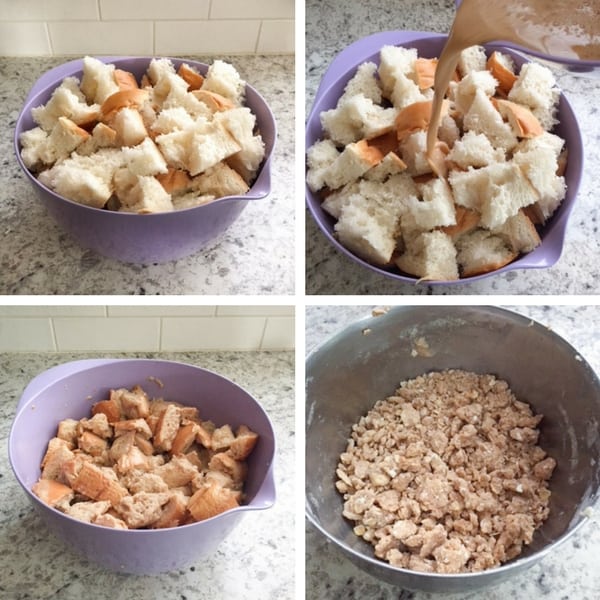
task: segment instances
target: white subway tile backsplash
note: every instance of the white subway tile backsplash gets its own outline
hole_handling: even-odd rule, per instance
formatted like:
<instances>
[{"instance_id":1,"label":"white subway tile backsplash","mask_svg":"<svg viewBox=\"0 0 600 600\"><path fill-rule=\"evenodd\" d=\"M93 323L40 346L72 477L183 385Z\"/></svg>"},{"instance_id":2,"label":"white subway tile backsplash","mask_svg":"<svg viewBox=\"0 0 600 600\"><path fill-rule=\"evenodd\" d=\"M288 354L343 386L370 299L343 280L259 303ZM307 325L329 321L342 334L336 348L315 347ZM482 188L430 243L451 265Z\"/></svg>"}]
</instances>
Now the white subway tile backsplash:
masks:
<instances>
[{"instance_id":1,"label":"white subway tile backsplash","mask_svg":"<svg viewBox=\"0 0 600 600\"><path fill-rule=\"evenodd\" d=\"M53 338L51 322L49 318L32 318L0 317L0 352L55 351L54 338Z\"/></svg>"},{"instance_id":2,"label":"white subway tile backsplash","mask_svg":"<svg viewBox=\"0 0 600 600\"><path fill-rule=\"evenodd\" d=\"M258 317L187 318L183 319L166 317L162 321L161 351L174 351L233 350L259 350L265 326L265 318Z\"/></svg>"},{"instance_id":3,"label":"white subway tile backsplash","mask_svg":"<svg viewBox=\"0 0 600 600\"><path fill-rule=\"evenodd\" d=\"M65 20L98 19L98 9L96 0L78 0L75 2L72 0L0 0L0 19L3 21L32 21Z\"/></svg>"},{"instance_id":4,"label":"white subway tile backsplash","mask_svg":"<svg viewBox=\"0 0 600 600\"><path fill-rule=\"evenodd\" d=\"M0 55L17 56L34 56L51 54L51 48L45 22L0 22Z\"/></svg>"},{"instance_id":5,"label":"white subway tile backsplash","mask_svg":"<svg viewBox=\"0 0 600 600\"><path fill-rule=\"evenodd\" d=\"M153 21L125 21L103 22L84 21L82 22L48 22L52 49L55 54L75 55L94 54L113 54L150 55L154 54L153 31Z\"/></svg>"},{"instance_id":6,"label":"white subway tile backsplash","mask_svg":"<svg viewBox=\"0 0 600 600\"><path fill-rule=\"evenodd\" d=\"M191 19L207 19L209 15L210 0L145 0L141 2L137 0L99 0L101 19L106 20L125 20L130 19L139 20L143 19L162 20Z\"/></svg>"},{"instance_id":7,"label":"white subway tile backsplash","mask_svg":"<svg viewBox=\"0 0 600 600\"><path fill-rule=\"evenodd\" d=\"M277 19L294 18L294 0L213 0L210 15L214 19L242 18L255 19Z\"/></svg>"},{"instance_id":8,"label":"white subway tile backsplash","mask_svg":"<svg viewBox=\"0 0 600 600\"><path fill-rule=\"evenodd\" d=\"M258 43L256 50L258 54L290 53L294 53L295 35L295 26L293 20L266 20L262 22Z\"/></svg>"},{"instance_id":9,"label":"white subway tile backsplash","mask_svg":"<svg viewBox=\"0 0 600 600\"><path fill-rule=\"evenodd\" d=\"M170 316L174 317L193 316L214 316L218 307L201 305L193 306L137 306L109 306L107 309L109 317L127 317L148 316L165 317Z\"/></svg>"},{"instance_id":10,"label":"white subway tile backsplash","mask_svg":"<svg viewBox=\"0 0 600 600\"><path fill-rule=\"evenodd\" d=\"M294 53L295 0L166 0L77 0L0 0L0 55L66 55L99 54L118 55L177 54Z\"/></svg>"},{"instance_id":11,"label":"white subway tile backsplash","mask_svg":"<svg viewBox=\"0 0 600 600\"><path fill-rule=\"evenodd\" d=\"M260 25L260 20L211 20L209 21L156 21L155 26L155 54L160 55L193 54L255 53Z\"/></svg>"},{"instance_id":12,"label":"white subway tile backsplash","mask_svg":"<svg viewBox=\"0 0 600 600\"><path fill-rule=\"evenodd\" d=\"M106 306L87 306L83 305L71 306L46 306L30 305L26 306L18 305L0 305L0 317L4 316L9 317L37 317L70 316L82 316L101 317L106 316Z\"/></svg>"},{"instance_id":13,"label":"white subway tile backsplash","mask_svg":"<svg viewBox=\"0 0 600 600\"><path fill-rule=\"evenodd\" d=\"M290 350L294 348L295 306L96 306L40 306L32 305L24 306L8 305L0 307L0 351L27 352L43 351L72 352L121 352L192 351L229 351Z\"/></svg>"},{"instance_id":14,"label":"white subway tile backsplash","mask_svg":"<svg viewBox=\"0 0 600 600\"><path fill-rule=\"evenodd\" d=\"M220 306L216 307L216 312L217 316L293 316L295 312L294 306L267 306L245 305L239 306Z\"/></svg>"},{"instance_id":15,"label":"white subway tile backsplash","mask_svg":"<svg viewBox=\"0 0 600 600\"><path fill-rule=\"evenodd\" d=\"M158 351L160 336L160 319L147 317L127 318L57 318L53 319L57 350L62 351L132 351Z\"/></svg>"},{"instance_id":16,"label":"white subway tile backsplash","mask_svg":"<svg viewBox=\"0 0 600 600\"><path fill-rule=\"evenodd\" d=\"M294 349L295 331L295 321L293 317L268 317L265 330L261 346L261 350L290 350Z\"/></svg>"}]
</instances>

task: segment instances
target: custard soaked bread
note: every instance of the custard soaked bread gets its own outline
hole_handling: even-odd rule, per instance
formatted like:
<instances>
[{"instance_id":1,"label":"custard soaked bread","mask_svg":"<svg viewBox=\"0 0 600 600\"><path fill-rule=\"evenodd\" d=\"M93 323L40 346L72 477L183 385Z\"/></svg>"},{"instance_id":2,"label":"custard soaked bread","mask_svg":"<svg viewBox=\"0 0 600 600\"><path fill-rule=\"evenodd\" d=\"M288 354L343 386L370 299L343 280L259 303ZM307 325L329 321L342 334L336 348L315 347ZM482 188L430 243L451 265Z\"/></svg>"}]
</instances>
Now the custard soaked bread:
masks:
<instances>
[{"instance_id":1,"label":"custard soaked bread","mask_svg":"<svg viewBox=\"0 0 600 600\"><path fill-rule=\"evenodd\" d=\"M118 528L156 528L171 527L209 518L240 505L244 499L244 485L248 471L246 461L258 441L258 435L242 424L234 432L228 424L219 426L201 418L197 409L161 399L151 399L140 386L130 389L112 389L109 398L92 405L92 417L79 420L67 419L58 424L57 436L51 439L42 462L42 475L31 489L42 501L71 516L94 524Z\"/></svg>"}]
</instances>

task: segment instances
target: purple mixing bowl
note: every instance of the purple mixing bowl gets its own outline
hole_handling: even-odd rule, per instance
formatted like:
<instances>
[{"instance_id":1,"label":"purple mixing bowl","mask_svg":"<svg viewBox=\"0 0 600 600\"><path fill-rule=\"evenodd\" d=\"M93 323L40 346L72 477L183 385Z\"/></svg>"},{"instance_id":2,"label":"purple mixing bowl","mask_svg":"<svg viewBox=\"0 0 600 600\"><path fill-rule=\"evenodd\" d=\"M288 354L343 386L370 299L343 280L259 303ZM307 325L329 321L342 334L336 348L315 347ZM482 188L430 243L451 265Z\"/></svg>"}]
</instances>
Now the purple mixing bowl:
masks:
<instances>
[{"instance_id":1,"label":"purple mixing bowl","mask_svg":"<svg viewBox=\"0 0 600 600\"><path fill-rule=\"evenodd\" d=\"M319 113L335 107L347 83L351 79L359 65L367 61L379 64L379 52L383 45L393 45L416 48L420 56L432 58L439 56L448 36L432 33L413 31L390 31L376 34L363 38L349 46L336 57L323 77L315 97L314 103L307 121L305 143L307 149L323 136ZM454 281L427 281L427 285L451 285L479 280L493 275L517 269L550 267L558 261L562 252L568 220L574 205L583 172L583 145L580 130L574 113L565 96L561 94L558 110L559 123L553 132L566 140L569 156L565 177L567 185L567 193L559 208L546 224L541 234L542 242L533 252L521 256L516 260L496 271ZM321 199L306 186L306 199L307 205L318 226L333 246L353 261L380 275L405 283L417 283L417 278L370 264L346 249L337 239L334 234L335 219L321 208ZM518 66L528 61L523 56L498 44L487 44L488 51L499 50L510 55Z\"/></svg>"},{"instance_id":2,"label":"purple mixing bowl","mask_svg":"<svg viewBox=\"0 0 600 600\"><path fill-rule=\"evenodd\" d=\"M219 237L238 217L249 201L267 197L271 188L271 160L276 138L276 123L272 113L262 96L250 85L246 84L246 104L256 116L257 125L265 144L265 158L254 183L245 195L226 197L205 205L171 212L142 215L104 210L82 205L60 196L40 183L26 167L21 159L19 137L21 133L36 126L31 116L31 109L47 102L55 89L66 76L82 77L82 60L74 60L53 69L41 76L31 89L16 123L14 142L16 157L23 171L42 202L59 225L82 245L108 257L124 262L144 264L168 262L197 252ZM139 80L153 57L98 57L104 62L115 64L120 69L131 71ZM206 74L208 66L194 61L171 58L176 68L183 62L197 68L199 72Z\"/></svg>"},{"instance_id":3,"label":"purple mixing bowl","mask_svg":"<svg viewBox=\"0 0 600 600\"><path fill-rule=\"evenodd\" d=\"M551 63L555 66L559 65L574 75L580 75L588 77L600 77L600 61L594 60L583 60L571 58L561 57L537 51L534 51L519 45L508 42L499 42L503 45L522 52L526 54L542 61ZM456 0L455 4L457 7L461 4L461 0Z\"/></svg>"},{"instance_id":4,"label":"purple mixing bowl","mask_svg":"<svg viewBox=\"0 0 600 600\"><path fill-rule=\"evenodd\" d=\"M77 553L111 570L136 574L154 574L181 568L212 552L233 529L247 511L270 508L275 500L273 465L276 446L273 428L267 415L256 400L240 387L222 376L192 365L161 360L137 359L103 359L70 362L51 369L36 377L25 390L19 402L9 437L9 459L15 475L37 512L50 529ZM222 424L229 423L234 429L243 423L260 435L259 440L248 460L248 476L245 486L246 504L204 521L173 528L157 530L118 530L78 521L43 503L30 490L40 475L40 463L50 439L55 436L58 422L66 418L79 419L89 415L92 403L106 398L109 390L115 387L131 387L139 383L152 396L180 402L199 409L201 417ZM162 382L163 388L148 378L156 378Z\"/></svg>"}]
</instances>

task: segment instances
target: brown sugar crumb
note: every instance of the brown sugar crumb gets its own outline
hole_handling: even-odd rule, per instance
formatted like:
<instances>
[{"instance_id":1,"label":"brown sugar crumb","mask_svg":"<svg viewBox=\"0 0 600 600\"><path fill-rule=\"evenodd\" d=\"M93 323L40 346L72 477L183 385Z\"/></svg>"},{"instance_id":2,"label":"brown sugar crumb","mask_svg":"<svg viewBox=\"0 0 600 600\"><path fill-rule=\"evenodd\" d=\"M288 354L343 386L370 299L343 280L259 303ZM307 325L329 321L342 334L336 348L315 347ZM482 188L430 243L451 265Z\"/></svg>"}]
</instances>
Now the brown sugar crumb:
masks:
<instances>
[{"instance_id":1,"label":"brown sugar crumb","mask_svg":"<svg viewBox=\"0 0 600 600\"><path fill-rule=\"evenodd\" d=\"M394 566L425 572L442 573L476 572L497 566L519 555L548 515L550 494L548 482L557 463L537 445L541 416L533 414L528 404L517 400L506 382L495 377L457 370L430 373L401 383L395 394L379 402L353 426L351 436L338 464L336 488L344 497L343 516L354 523L354 533L374 545L374 555Z\"/></svg>"}]
</instances>

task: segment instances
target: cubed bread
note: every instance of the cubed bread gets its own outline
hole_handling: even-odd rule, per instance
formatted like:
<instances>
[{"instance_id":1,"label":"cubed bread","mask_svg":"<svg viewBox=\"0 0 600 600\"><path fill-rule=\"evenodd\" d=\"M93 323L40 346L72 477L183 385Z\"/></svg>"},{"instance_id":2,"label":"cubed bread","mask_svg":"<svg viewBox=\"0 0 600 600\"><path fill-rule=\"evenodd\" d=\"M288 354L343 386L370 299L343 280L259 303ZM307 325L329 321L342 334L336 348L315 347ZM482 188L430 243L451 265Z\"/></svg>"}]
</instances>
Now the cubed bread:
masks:
<instances>
[{"instance_id":1,"label":"cubed bread","mask_svg":"<svg viewBox=\"0 0 600 600\"><path fill-rule=\"evenodd\" d=\"M384 182L389 176L401 173L407 169L406 163L400 158L396 152L391 151L387 153L379 163L373 167L372 167L364 174L364 178L369 180Z\"/></svg>"},{"instance_id":2,"label":"cubed bread","mask_svg":"<svg viewBox=\"0 0 600 600\"><path fill-rule=\"evenodd\" d=\"M516 145L518 141L510 125L504 122L500 114L486 93L481 89L477 89L468 111L464 114L463 123L465 131L471 131L486 135L494 148L500 148L506 151L512 150Z\"/></svg>"},{"instance_id":3,"label":"cubed bread","mask_svg":"<svg viewBox=\"0 0 600 600\"><path fill-rule=\"evenodd\" d=\"M357 141L364 138L372 138L387 132L394 128L394 124L398 111L393 108L387 108L374 104L372 100L361 94L358 94L337 105L334 109L322 112L320 116L322 125L327 137L338 144L343 145Z\"/></svg>"},{"instance_id":4,"label":"cubed bread","mask_svg":"<svg viewBox=\"0 0 600 600\"><path fill-rule=\"evenodd\" d=\"M200 195L207 196L213 196L217 198L228 196L236 196L245 194L248 190L248 186L242 177L223 160L192 179L190 188Z\"/></svg>"},{"instance_id":5,"label":"cubed bread","mask_svg":"<svg viewBox=\"0 0 600 600\"><path fill-rule=\"evenodd\" d=\"M493 96L497 89L498 82L488 70L472 71L462 79L454 88L454 101L456 109L461 113L466 113L469 109L475 97L477 90L481 90L485 95L489 97Z\"/></svg>"},{"instance_id":6,"label":"cubed bread","mask_svg":"<svg viewBox=\"0 0 600 600\"><path fill-rule=\"evenodd\" d=\"M216 59L209 67L201 89L217 93L229 99L237 105L241 105L245 96L245 82L240 75L232 65L221 60Z\"/></svg>"},{"instance_id":7,"label":"cubed bread","mask_svg":"<svg viewBox=\"0 0 600 600\"><path fill-rule=\"evenodd\" d=\"M188 170L192 176L196 175L215 165L231 155L235 154L241 150L241 146L221 122L214 120L210 122L200 123L197 121L191 132L191 138L189 144L189 153L187 159Z\"/></svg>"},{"instance_id":8,"label":"cubed bread","mask_svg":"<svg viewBox=\"0 0 600 600\"><path fill-rule=\"evenodd\" d=\"M32 108L31 113L34 120L39 126L47 132L51 132L60 116L67 117L79 126L84 126L92 123L100 118L100 106L96 104L89 105L71 89L73 87L66 78L61 84L53 93L49 101L43 106Z\"/></svg>"},{"instance_id":9,"label":"cubed bread","mask_svg":"<svg viewBox=\"0 0 600 600\"><path fill-rule=\"evenodd\" d=\"M53 507L68 506L74 495L74 491L68 486L54 480L46 479L40 479L33 485L32 490L34 494L40 498L40 500Z\"/></svg>"},{"instance_id":10,"label":"cubed bread","mask_svg":"<svg viewBox=\"0 0 600 600\"><path fill-rule=\"evenodd\" d=\"M496 270L510 263L517 257L518 253L511 250L505 243L501 237L485 229L477 229L460 237L457 242L457 260L460 266L463 277L469 277L486 273Z\"/></svg>"},{"instance_id":11,"label":"cubed bread","mask_svg":"<svg viewBox=\"0 0 600 600\"><path fill-rule=\"evenodd\" d=\"M457 280L459 276L456 258L456 248L451 238L441 231L433 231L418 234L407 249L400 256L396 258L395 262L399 269L420 279L433 280Z\"/></svg>"},{"instance_id":12,"label":"cubed bread","mask_svg":"<svg viewBox=\"0 0 600 600\"><path fill-rule=\"evenodd\" d=\"M357 190L349 187L347 196L341 199L341 213L334 229L341 243L362 258L375 264L384 265L389 263L396 246L396 235L401 216L406 212L410 198L416 198L417 192L416 187L411 177L405 174L400 174L391 177L384 183L372 181L361 181Z\"/></svg>"},{"instance_id":13,"label":"cubed bread","mask_svg":"<svg viewBox=\"0 0 600 600\"><path fill-rule=\"evenodd\" d=\"M335 160L331 164L327 169L323 176L324 181L327 187L334 190L360 177L367 171L379 163L383 157L381 153L377 148L370 146L366 140L361 140L355 143L348 144Z\"/></svg>"},{"instance_id":14,"label":"cubed bread","mask_svg":"<svg viewBox=\"0 0 600 600\"><path fill-rule=\"evenodd\" d=\"M522 104L530 108L544 129L548 131L556 124L556 112L558 105L559 92L552 72L546 67L534 62L522 64L519 75L508 96L509 100Z\"/></svg>"},{"instance_id":15,"label":"cubed bread","mask_svg":"<svg viewBox=\"0 0 600 600\"><path fill-rule=\"evenodd\" d=\"M215 483L211 483L205 487L199 488L188 501L188 510L195 521L201 521L215 516L221 513L239 506L236 493Z\"/></svg>"},{"instance_id":16,"label":"cubed bread","mask_svg":"<svg viewBox=\"0 0 600 600\"><path fill-rule=\"evenodd\" d=\"M36 171L44 167L42 157L46 152L46 146L48 133L40 127L36 127L22 132L19 137L21 145L21 157L25 165L28 169Z\"/></svg>"},{"instance_id":17,"label":"cubed bread","mask_svg":"<svg viewBox=\"0 0 600 600\"><path fill-rule=\"evenodd\" d=\"M168 165L177 169L188 170L188 159L190 152L190 147L193 129L189 128L184 130L175 130L169 133L159 135L154 139L158 146Z\"/></svg>"},{"instance_id":18,"label":"cubed bread","mask_svg":"<svg viewBox=\"0 0 600 600\"><path fill-rule=\"evenodd\" d=\"M444 179L438 178L434 178L426 183L418 184L417 187L422 198L418 199L412 198L408 205L408 214L402 219L406 219L409 214L412 218L412 225L416 228L423 230L431 230L435 228L448 226L456 224L456 217L453 196L448 184Z\"/></svg>"},{"instance_id":19,"label":"cubed bread","mask_svg":"<svg viewBox=\"0 0 600 600\"><path fill-rule=\"evenodd\" d=\"M396 81L399 74L412 76L415 72L415 65L417 58L417 50L413 48L407 48L398 46L384 45L380 51L380 63L378 69L378 73L384 96L390 98L393 92Z\"/></svg>"},{"instance_id":20,"label":"cubed bread","mask_svg":"<svg viewBox=\"0 0 600 600\"><path fill-rule=\"evenodd\" d=\"M233 109L237 106L234 102L218 93L203 89L198 89L193 92L193 97L205 104L211 113L226 111Z\"/></svg>"},{"instance_id":21,"label":"cubed bread","mask_svg":"<svg viewBox=\"0 0 600 600\"><path fill-rule=\"evenodd\" d=\"M89 103L93 103L102 104L108 97L117 92L120 88L115 77L115 68L114 64L107 64L93 57L87 56L83 58L83 73L80 88Z\"/></svg>"},{"instance_id":22,"label":"cubed bread","mask_svg":"<svg viewBox=\"0 0 600 600\"><path fill-rule=\"evenodd\" d=\"M432 167L427 156L427 134L424 130L419 130L407 136L400 145L401 158L407 166L408 173L413 176L417 176L432 173Z\"/></svg>"},{"instance_id":23,"label":"cubed bread","mask_svg":"<svg viewBox=\"0 0 600 600\"><path fill-rule=\"evenodd\" d=\"M505 152L501 149L495 149L487 137L483 134L472 131L467 131L460 139L456 140L452 148L447 156L448 160L461 169L466 170L470 167L483 167L498 162L505 162Z\"/></svg>"},{"instance_id":24,"label":"cubed bread","mask_svg":"<svg viewBox=\"0 0 600 600\"><path fill-rule=\"evenodd\" d=\"M157 134L163 134L170 133L174 131L183 131L193 126L194 120L192 117L182 106L162 109L152 124L150 129Z\"/></svg>"},{"instance_id":25,"label":"cubed bread","mask_svg":"<svg viewBox=\"0 0 600 600\"><path fill-rule=\"evenodd\" d=\"M123 165L124 161L121 149L105 148L100 150L91 156L81 156L74 153L67 159L47 170L40 173L39 178L40 182L62 195L79 203L101 209L106 203L112 194L112 178L115 171Z\"/></svg>"},{"instance_id":26,"label":"cubed bread","mask_svg":"<svg viewBox=\"0 0 600 600\"><path fill-rule=\"evenodd\" d=\"M192 186L192 180L187 172L187 171L170 167L168 167L166 173L157 174L155 177L163 187L172 197L174 196L183 194L191 190Z\"/></svg>"},{"instance_id":27,"label":"cubed bread","mask_svg":"<svg viewBox=\"0 0 600 600\"><path fill-rule=\"evenodd\" d=\"M146 71L150 84L155 85L164 76L170 74L175 74L175 69L171 60L167 58L153 58L150 63Z\"/></svg>"},{"instance_id":28,"label":"cubed bread","mask_svg":"<svg viewBox=\"0 0 600 600\"><path fill-rule=\"evenodd\" d=\"M513 162L520 168L538 196L536 204L544 223L555 211L566 194L566 184L564 176L557 175L558 161L555 149L548 145L540 145L529 150L516 152L513 156Z\"/></svg>"},{"instance_id":29,"label":"cubed bread","mask_svg":"<svg viewBox=\"0 0 600 600\"><path fill-rule=\"evenodd\" d=\"M140 113L136 108L130 107L125 107L117 111L111 120L110 124L117 134L117 143L121 146L135 146L139 144L148 137L148 132L146 128L142 117Z\"/></svg>"},{"instance_id":30,"label":"cubed bread","mask_svg":"<svg viewBox=\"0 0 600 600\"><path fill-rule=\"evenodd\" d=\"M195 68L191 66L186 63L182 63L178 68L177 73L182 79L186 81L189 90L195 90L200 89L204 81L204 76L199 73Z\"/></svg>"},{"instance_id":31,"label":"cubed bread","mask_svg":"<svg viewBox=\"0 0 600 600\"><path fill-rule=\"evenodd\" d=\"M116 114L124 108L134 108L138 110L149 100L149 92L144 89L128 89L119 91L109 96L101 105L101 118L105 123L110 124Z\"/></svg>"},{"instance_id":32,"label":"cubed bread","mask_svg":"<svg viewBox=\"0 0 600 600\"><path fill-rule=\"evenodd\" d=\"M76 148L79 154L88 156L102 148L116 147L117 143L117 132L111 127L99 121L93 128L91 136Z\"/></svg>"},{"instance_id":33,"label":"cubed bread","mask_svg":"<svg viewBox=\"0 0 600 600\"><path fill-rule=\"evenodd\" d=\"M517 79L517 75L515 73L515 65L513 60L509 55L496 51L494 51L489 57L486 63L486 67L498 82L498 87L504 94L508 95Z\"/></svg>"},{"instance_id":34,"label":"cubed bread","mask_svg":"<svg viewBox=\"0 0 600 600\"><path fill-rule=\"evenodd\" d=\"M517 214L509 218L500 226L491 232L501 237L507 245L513 252L522 253L530 252L540 245L541 241L540 237L534 225L522 209Z\"/></svg>"},{"instance_id":35,"label":"cubed bread","mask_svg":"<svg viewBox=\"0 0 600 600\"><path fill-rule=\"evenodd\" d=\"M458 62L458 70L462 77L463 77L474 71L482 71L486 69L487 56L483 47L478 45L471 46L461 51Z\"/></svg>"},{"instance_id":36,"label":"cubed bread","mask_svg":"<svg viewBox=\"0 0 600 600\"><path fill-rule=\"evenodd\" d=\"M152 89L151 95L153 104L161 109L182 105L181 104L188 91L189 85L185 80L175 73L167 73L159 78Z\"/></svg>"},{"instance_id":37,"label":"cubed bread","mask_svg":"<svg viewBox=\"0 0 600 600\"><path fill-rule=\"evenodd\" d=\"M544 133L544 129L529 108L511 101L502 99L496 99L495 104L499 112L511 126L515 135L519 138L532 138L540 135Z\"/></svg>"},{"instance_id":38,"label":"cubed bread","mask_svg":"<svg viewBox=\"0 0 600 600\"><path fill-rule=\"evenodd\" d=\"M151 176L138 176L137 181L129 193L125 202L122 202L121 210L127 212L135 212L139 214L146 214L160 212L168 212L173 210L173 206L170 195L157 180L157 179Z\"/></svg>"},{"instance_id":39,"label":"cubed bread","mask_svg":"<svg viewBox=\"0 0 600 600\"><path fill-rule=\"evenodd\" d=\"M142 142L135 146L131 147L124 147L122 150L124 159L129 170L136 175L155 175L161 173L167 173L167 163L154 142L150 138L145 137Z\"/></svg>"},{"instance_id":40,"label":"cubed bread","mask_svg":"<svg viewBox=\"0 0 600 600\"><path fill-rule=\"evenodd\" d=\"M265 144L260 133L255 132L256 119L248 107L239 107L218 113L214 118L217 123L221 123L239 145L241 149L226 157L229 165L237 171L248 185L253 181L266 154Z\"/></svg>"},{"instance_id":41,"label":"cubed bread","mask_svg":"<svg viewBox=\"0 0 600 600\"><path fill-rule=\"evenodd\" d=\"M343 103L343 101L359 94L369 99L376 104L382 103L382 92L376 77L377 67L375 63L371 62L365 62L358 66L356 72L344 88L344 92L340 99Z\"/></svg>"},{"instance_id":42,"label":"cubed bread","mask_svg":"<svg viewBox=\"0 0 600 600\"><path fill-rule=\"evenodd\" d=\"M310 147L307 151L307 173L306 177L309 188L314 192L322 189L325 185L324 177L329 167L340 154L339 150L331 139L324 139L317 142ZM44 138L45 133L40 129Z\"/></svg>"}]
</instances>

